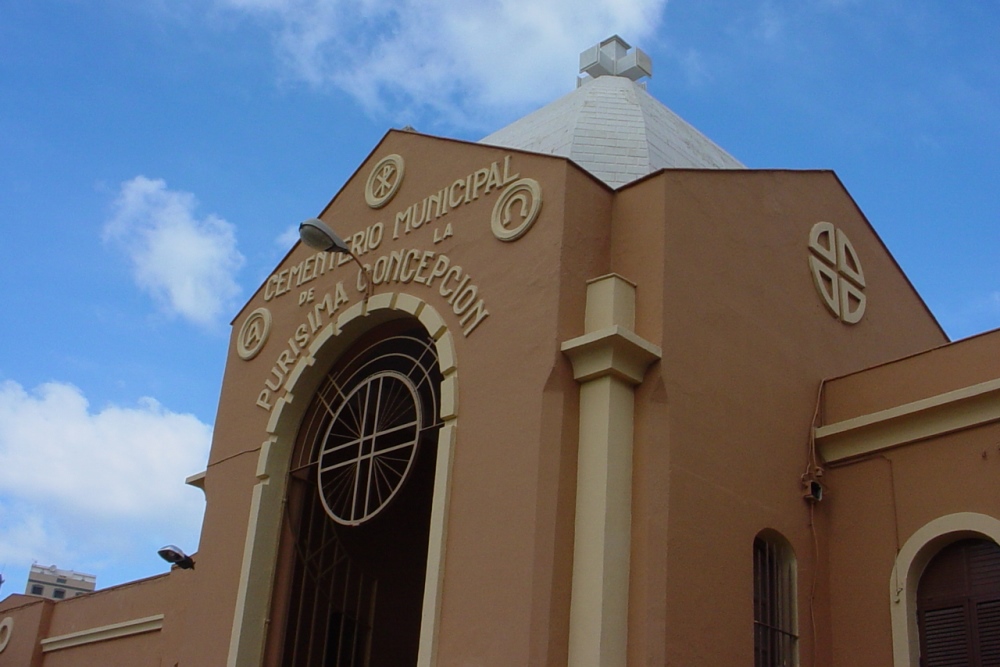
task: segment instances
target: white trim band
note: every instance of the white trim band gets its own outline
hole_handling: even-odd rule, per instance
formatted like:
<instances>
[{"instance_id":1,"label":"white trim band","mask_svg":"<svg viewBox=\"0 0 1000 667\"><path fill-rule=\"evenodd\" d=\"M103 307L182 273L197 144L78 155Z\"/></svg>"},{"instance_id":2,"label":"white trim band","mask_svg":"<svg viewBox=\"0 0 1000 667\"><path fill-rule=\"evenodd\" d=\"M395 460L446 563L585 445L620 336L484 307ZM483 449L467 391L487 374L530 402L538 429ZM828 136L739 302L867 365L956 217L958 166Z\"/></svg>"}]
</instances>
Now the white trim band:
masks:
<instances>
[{"instance_id":1,"label":"white trim band","mask_svg":"<svg viewBox=\"0 0 1000 667\"><path fill-rule=\"evenodd\" d=\"M42 650L45 653L93 643L161 630L164 618L163 613L153 616L121 622L48 638L41 640Z\"/></svg>"},{"instance_id":2,"label":"white trim band","mask_svg":"<svg viewBox=\"0 0 1000 667\"><path fill-rule=\"evenodd\" d=\"M1000 420L1000 379L996 379L828 425L815 429L815 438L825 462L834 462L949 433Z\"/></svg>"}]
</instances>

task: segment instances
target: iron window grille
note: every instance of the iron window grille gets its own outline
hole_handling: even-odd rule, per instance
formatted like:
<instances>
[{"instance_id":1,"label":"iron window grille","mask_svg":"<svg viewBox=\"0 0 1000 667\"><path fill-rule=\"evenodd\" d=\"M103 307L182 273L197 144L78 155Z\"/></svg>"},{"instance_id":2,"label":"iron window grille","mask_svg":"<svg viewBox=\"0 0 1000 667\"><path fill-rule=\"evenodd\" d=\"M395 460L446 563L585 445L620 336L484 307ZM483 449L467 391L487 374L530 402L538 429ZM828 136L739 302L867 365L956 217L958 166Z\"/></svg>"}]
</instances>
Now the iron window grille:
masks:
<instances>
[{"instance_id":1,"label":"iron window grille","mask_svg":"<svg viewBox=\"0 0 1000 667\"><path fill-rule=\"evenodd\" d=\"M790 547L776 540L758 536L753 543L754 590L754 667L794 667L798 664L797 655L797 642L795 567Z\"/></svg>"},{"instance_id":2,"label":"iron window grille","mask_svg":"<svg viewBox=\"0 0 1000 667\"><path fill-rule=\"evenodd\" d=\"M440 371L434 342L424 332L395 321L373 331L341 357L320 384L300 426L289 474L285 519L293 563L288 582L286 617L283 633L281 665L355 667L409 664L411 657L395 647L385 648L385 637L392 635L392 644L414 644L419 632L420 599L408 601L411 611L401 611L396 566L386 581L385 546L393 534L411 535L420 507L430 508L427 481L432 480L439 418ZM400 537L409 561L406 567L420 572L419 591L425 572L427 527L423 526L423 538Z\"/></svg>"}]
</instances>

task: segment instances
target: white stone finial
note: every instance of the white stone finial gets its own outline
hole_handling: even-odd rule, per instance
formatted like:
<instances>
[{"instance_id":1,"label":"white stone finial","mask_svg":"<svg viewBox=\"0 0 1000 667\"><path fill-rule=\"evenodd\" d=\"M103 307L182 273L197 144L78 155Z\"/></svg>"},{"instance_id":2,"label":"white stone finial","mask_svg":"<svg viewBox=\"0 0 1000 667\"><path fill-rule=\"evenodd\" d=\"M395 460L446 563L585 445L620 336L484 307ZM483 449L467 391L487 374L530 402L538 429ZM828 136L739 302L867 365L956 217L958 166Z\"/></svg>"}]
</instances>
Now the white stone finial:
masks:
<instances>
[{"instance_id":1,"label":"white stone finial","mask_svg":"<svg viewBox=\"0 0 1000 667\"><path fill-rule=\"evenodd\" d=\"M637 82L641 77L652 77L652 65L650 57L639 48L635 48L630 51L631 46L617 35L613 35L600 43L582 52L580 56L580 72L594 78L602 76L622 76Z\"/></svg>"}]
</instances>

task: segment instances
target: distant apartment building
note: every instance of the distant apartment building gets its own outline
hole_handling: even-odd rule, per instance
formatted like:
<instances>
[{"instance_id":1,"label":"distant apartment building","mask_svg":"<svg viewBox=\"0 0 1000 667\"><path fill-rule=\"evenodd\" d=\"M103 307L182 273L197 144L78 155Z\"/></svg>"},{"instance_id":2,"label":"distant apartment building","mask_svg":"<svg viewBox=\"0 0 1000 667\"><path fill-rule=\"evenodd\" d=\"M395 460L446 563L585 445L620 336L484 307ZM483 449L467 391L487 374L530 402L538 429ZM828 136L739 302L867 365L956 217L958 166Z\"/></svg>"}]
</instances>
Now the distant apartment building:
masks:
<instances>
[{"instance_id":1,"label":"distant apartment building","mask_svg":"<svg viewBox=\"0 0 1000 667\"><path fill-rule=\"evenodd\" d=\"M95 590L96 586L96 575L86 574L68 570L62 570L54 566L44 566L33 564L30 570L24 594L55 600L60 600L79 596Z\"/></svg>"}]
</instances>

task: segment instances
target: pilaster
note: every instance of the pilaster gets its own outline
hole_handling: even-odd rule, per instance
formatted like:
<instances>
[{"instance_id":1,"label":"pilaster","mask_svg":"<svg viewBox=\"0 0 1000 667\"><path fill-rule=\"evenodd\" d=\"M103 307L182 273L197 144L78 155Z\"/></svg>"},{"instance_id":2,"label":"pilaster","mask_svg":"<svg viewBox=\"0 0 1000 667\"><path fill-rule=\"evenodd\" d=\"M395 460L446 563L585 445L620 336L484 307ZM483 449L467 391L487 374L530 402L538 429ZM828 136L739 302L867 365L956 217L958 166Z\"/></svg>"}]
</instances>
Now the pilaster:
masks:
<instances>
[{"instance_id":1,"label":"pilaster","mask_svg":"<svg viewBox=\"0 0 1000 667\"><path fill-rule=\"evenodd\" d=\"M624 667L626 663L629 571L630 567L632 467L635 386L641 383L649 365L661 358L661 349L634 333L635 285L612 273L588 282L584 335L564 342L560 348L572 361L575 378L580 384L579 444L569 645L569 664L575 667Z\"/></svg>"}]
</instances>

